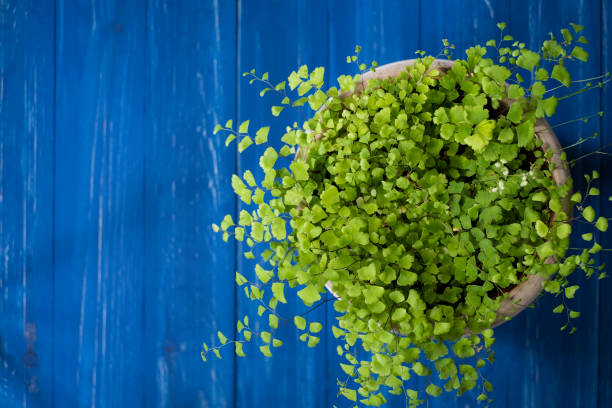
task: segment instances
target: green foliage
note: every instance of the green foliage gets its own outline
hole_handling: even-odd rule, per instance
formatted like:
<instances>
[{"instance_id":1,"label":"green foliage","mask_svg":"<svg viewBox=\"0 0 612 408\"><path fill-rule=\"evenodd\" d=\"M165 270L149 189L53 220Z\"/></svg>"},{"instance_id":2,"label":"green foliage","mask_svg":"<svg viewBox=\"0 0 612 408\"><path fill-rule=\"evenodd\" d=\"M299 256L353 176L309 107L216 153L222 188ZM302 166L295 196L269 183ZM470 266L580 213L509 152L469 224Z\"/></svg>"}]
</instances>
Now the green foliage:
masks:
<instances>
[{"instance_id":1,"label":"green foliage","mask_svg":"<svg viewBox=\"0 0 612 408\"><path fill-rule=\"evenodd\" d=\"M270 126L261 127L251 140L248 119L234 131L232 120L212 132L229 132L228 143L237 138L239 153L254 145L266 145L258 160L264 178L258 183L250 170L231 179L233 190L247 207L240 211L237 225L229 214L213 230L262 250L244 252L247 260L261 254L255 269L255 283L236 273L236 283L257 306L262 329L250 327L247 315L237 323L237 339L229 340L219 332L220 347L204 346L203 359L223 345L234 343L236 355L244 356L243 342L257 342L261 353L269 357L283 343L275 337L277 329L292 321L306 347L316 347L323 324L307 321L306 315L330 300L340 315L332 333L341 343L336 351L344 360L341 367L353 384L339 381L339 394L352 401L375 407L386 402L380 390L406 395L412 407L446 391L462 393L479 387L479 400L488 400L492 385L481 376L480 368L494 361L492 325L498 320L497 311L507 292L534 274L545 276L544 290L564 299L552 312L567 314L568 322L580 315L564 303L575 296L579 286L570 284L570 274L581 269L589 276L595 272L593 255L602 249L589 232L581 235L591 246L578 255L570 250L571 220L564 204L575 205L577 217L599 231L607 231L608 223L586 201L600 193L591 183L598 175L587 175L588 194L575 193L569 198L573 180L559 187L553 179L552 152L544 150L535 132L536 120L552 115L565 96L551 96L549 91L572 85L568 64L588 60L588 53L574 42L586 43L577 24L561 31L562 41L552 36L533 51L507 34L466 50L466 58L455 60L452 69L433 68L434 59L419 50L416 62L394 78L364 81L364 72L377 67L359 62L360 46L346 60L359 68L359 74L338 76L338 87L324 88L324 69L301 66L279 85L252 70L244 75L266 87L260 92L277 92L281 102L270 109L275 117L285 109L310 107L314 112L308 120L286 127L278 150L269 143ZM286 303L285 287L296 288L297 295L309 310L299 315L284 318L276 306ZM412 390L405 387L412 375L428 377L425 390ZM445 39L444 54L449 57L454 47ZM324 286L333 287L333 296L323 299ZM534 79L532 85L525 85L522 74ZM370 354L357 359L357 347Z\"/></svg>"}]
</instances>

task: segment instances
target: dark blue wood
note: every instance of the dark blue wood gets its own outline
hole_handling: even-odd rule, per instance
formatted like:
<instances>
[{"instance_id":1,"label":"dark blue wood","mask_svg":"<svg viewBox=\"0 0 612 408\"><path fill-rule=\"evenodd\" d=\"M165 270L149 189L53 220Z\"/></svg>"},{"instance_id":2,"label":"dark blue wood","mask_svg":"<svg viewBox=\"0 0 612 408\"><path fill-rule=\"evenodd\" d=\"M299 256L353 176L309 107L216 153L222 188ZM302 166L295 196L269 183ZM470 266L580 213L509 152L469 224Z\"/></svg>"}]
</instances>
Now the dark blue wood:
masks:
<instances>
[{"instance_id":1,"label":"dark blue wood","mask_svg":"<svg viewBox=\"0 0 612 408\"><path fill-rule=\"evenodd\" d=\"M575 323L580 331L571 336L558 330L565 322L564 316L555 316L548 312L561 301L548 296L537 302L535 310L528 311L507 326L498 331L500 338L504 339L506 354L519 363L523 369L521 378L512 379L506 393L508 402L515 398L510 391L520 386L524 390L519 401L524 406L579 406L592 407L597 406L597 394L598 338L587 333L597 333L598 317L597 279L584 279L580 272L571 279L581 285L580 296L569 302L569 306L583 314ZM549 31L559 32L561 22L577 21L586 26L584 34L589 38L590 61L588 65L576 63L567 64L574 80L596 76L600 70L599 50L600 46L599 2L572 3L552 11L547 1L531 2L526 1L511 9L511 29L516 32L517 38L533 46L545 39ZM591 92L560 102L557 116L550 121L553 125L570 119L588 115L600 110L598 91ZM587 124L577 123L554 128L562 144L570 144L581 136L586 137L599 130L598 121L592 121ZM572 170L576 175L599 167L599 159L595 156L579 162ZM595 149L601 144L597 140L567 151L570 160ZM580 224L575 223L574 246L584 246L578 236L585 230ZM576 177L575 184L576 189L584 188L584 179ZM598 201L594 199L593 206L599 208ZM566 90L560 90L559 94L567 94Z\"/></svg>"},{"instance_id":2,"label":"dark blue wood","mask_svg":"<svg viewBox=\"0 0 612 408\"><path fill-rule=\"evenodd\" d=\"M290 324L277 332L284 345L268 360L254 347L246 347L248 358L237 358L227 349L221 361L200 362L201 342L215 343L217 330L234 336L235 318L248 314L254 322L258 309L233 287L235 270L253 279L253 263L241 258L246 246L222 242L209 225L242 208L228 186L232 174L258 168L255 149L237 158L236 145L224 148L224 135L211 135L216 122L251 120L251 131L270 123L270 142L277 147L284 126L302 118L298 112L271 116L268 105L280 99L271 92L260 99L258 86L252 86L239 74L253 67L278 83L301 64L326 66L326 79L356 70L344 61L359 43L362 61L385 63L412 57L418 48L437 55L445 37L457 46L456 56L463 56L463 47L498 37L496 21L508 21L508 32L532 47L571 21L585 25L590 63L569 65L573 78L587 78L612 69L612 56L609 45L612 8L607 0L558 1L520 0L514 2L445 0L381 1L186 1L150 0L93 2L58 0L44 3L11 1L0 4L0 315L0 407L154 406L159 407L347 407L353 405L336 396L336 377L345 378L338 366L336 340L328 333L337 316L330 303L309 316L325 324L321 343L314 349L305 347ZM559 332L564 317L549 313L559 300L548 297L497 330L497 362L483 372L494 385L495 407L612 407L612 311L606 301L612 291L611 280L585 279L575 275L581 289L571 305L583 315L575 322L580 330L572 336ZM555 128L560 139L566 144L597 131L602 137L567 152L571 159L612 142L610 113L602 119ZM612 92L608 86L561 102L555 123L605 110L612 111ZM611 218L612 170L605 155L579 161L574 173L600 168L602 197L591 203ZM473 392L460 398L445 395L429 402L432 407L477 407ZM295 303L280 308L281 314L291 316L306 309ZM389 407L405 407L404 398L389 396ZM612 238L603 237L603 246L612 247ZM599 260L612 265L608 251ZM286 296L295 300L295 290Z\"/></svg>"},{"instance_id":3,"label":"dark blue wood","mask_svg":"<svg viewBox=\"0 0 612 408\"><path fill-rule=\"evenodd\" d=\"M597 337L598 343L597 357L598 367L598 402L600 407L612 406L612 350L610 346L612 335L612 309L608 303L612 289L612 279L606 279L599 282L598 305L599 316ZM612 72L612 48L609 41L612 34L612 4L605 0L601 5L601 73ZM606 112L600 121L601 136L600 143L604 145L612 143L612 90L609 86L601 90L601 109ZM608 218L612 217L612 210L606 198L612 196L612 183L602 182L602 214ZM603 156L601 160L601 171L603 180L612 180L612 168L609 156ZM612 256L610 252L604 252L601 257L602 262L608 265L612 265ZM602 241L603 247L610 248L612 244L612 237L606 236Z\"/></svg>"},{"instance_id":4,"label":"dark blue wood","mask_svg":"<svg viewBox=\"0 0 612 408\"><path fill-rule=\"evenodd\" d=\"M136 406L142 403L143 386L141 367L146 360L142 351L143 335L144 234L143 169L146 142L150 143L144 108L147 99L145 89L145 26L143 1L92 3L68 0L56 2L56 115L54 229L55 289L53 302L43 299L54 311L54 399L46 402L57 407L108 406Z\"/></svg>"},{"instance_id":5,"label":"dark blue wood","mask_svg":"<svg viewBox=\"0 0 612 408\"><path fill-rule=\"evenodd\" d=\"M239 55L237 75L238 87L238 121L250 120L250 129L252 133L264 125L271 126L268 143L280 150L280 139L287 125L303 120L303 116L296 112L283 112L276 118L269 113L271 104L280 105L282 97L270 91L261 99L259 95L262 86L256 84L250 85L241 74L254 68L260 76L267 70L274 84L287 79L291 71L305 63L311 68L328 65L328 15L327 2L302 0L293 2L280 1L247 2L240 2L238 11ZM278 330L276 337L285 343L282 347L275 349L273 358L265 358L254 344L244 347L248 357L237 360L236 405L242 407L253 406L261 402L267 406L317 407L326 405L327 390L323 381L328 365L326 357L327 342L324 335L316 348L309 348L301 342L292 322ZM267 316L263 320L257 316L257 305L246 299L241 289L237 294L237 313L240 318L247 314L258 330L267 330ZM254 146L240 155L238 173L242 174L247 169L251 169L258 181L264 176L258 166L258 157L265 150ZM257 281L254 271L255 262L245 260L241 254L249 248L245 245L239 245L239 271L251 281ZM279 307L279 314L289 317L307 310L304 306L293 302ZM307 316L314 321L324 322L327 307L323 306ZM296 297L296 290L286 289L286 296ZM245 208L241 201L239 208Z\"/></svg>"},{"instance_id":6,"label":"dark blue wood","mask_svg":"<svg viewBox=\"0 0 612 408\"><path fill-rule=\"evenodd\" d=\"M360 61L369 65L373 60L377 61L380 65L402 59L413 58L415 51L419 49L420 27L419 15L421 6L418 2L391 1L387 2L365 1L357 5L350 1L330 1L330 15L334 17L329 22L330 36L330 51L329 76L335 82L329 85L337 86L335 80L340 74L356 74L359 70L357 66L346 62L346 56L354 54L355 45L363 46L359 56ZM355 405L343 397L337 396L338 388L335 377L344 381L348 378L338 365L347 361L337 356L336 347L341 343L332 336L331 328L336 322L337 313L331 304L328 309L327 335L330 346L328 352L329 364L327 388L329 396L327 406L350 407ZM404 398L389 396L390 406L404 406Z\"/></svg>"},{"instance_id":7,"label":"dark blue wood","mask_svg":"<svg viewBox=\"0 0 612 408\"><path fill-rule=\"evenodd\" d=\"M203 342L213 344L218 341L216 334L219 329L231 337L235 324L234 301L235 243L224 243L211 229L211 223L219 223L226 213L235 213L235 200L228 188L236 163L233 150L224 148L224 134L211 134L215 124L235 116L236 10L232 3L222 5L218 2L200 1L183 2L150 0L147 4L147 43L142 45L147 51L146 116L149 123L138 133L146 134L145 153L144 191L145 213L144 320L142 367L143 388L141 396L143 407L185 407L206 406L223 408L234 406L234 354L231 348L223 352L223 360L204 364L200 357Z\"/></svg>"},{"instance_id":8,"label":"dark blue wood","mask_svg":"<svg viewBox=\"0 0 612 408\"><path fill-rule=\"evenodd\" d=\"M54 95L54 38L53 3L39 4L34 1L9 1L0 5L0 317L0 406L45 407L53 398L53 345L54 331L52 305L53 287L53 241Z\"/></svg>"}]
</instances>

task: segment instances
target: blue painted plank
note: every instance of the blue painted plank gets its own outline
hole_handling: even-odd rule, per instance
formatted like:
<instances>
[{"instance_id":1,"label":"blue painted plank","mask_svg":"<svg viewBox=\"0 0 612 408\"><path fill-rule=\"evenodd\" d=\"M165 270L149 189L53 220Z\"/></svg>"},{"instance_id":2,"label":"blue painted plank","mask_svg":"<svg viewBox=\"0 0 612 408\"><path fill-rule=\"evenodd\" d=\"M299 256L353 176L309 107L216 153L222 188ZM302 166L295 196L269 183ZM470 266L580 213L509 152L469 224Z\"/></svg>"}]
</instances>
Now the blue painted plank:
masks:
<instances>
[{"instance_id":1,"label":"blue painted plank","mask_svg":"<svg viewBox=\"0 0 612 408\"><path fill-rule=\"evenodd\" d=\"M144 76L145 2L112 1L101 3L87 3L69 0L61 0L56 3L57 17L56 145L54 258L56 263L54 308L55 312L54 371L54 405L58 407L91 406L137 406L142 404L143 386L141 369L144 359L142 352L144 218L143 185L145 134L144 108L146 101Z\"/></svg>"},{"instance_id":2,"label":"blue painted plank","mask_svg":"<svg viewBox=\"0 0 612 408\"><path fill-rule=\"evenodd\" d=\"M612 280L608 278L600 281L599 294L599 316L598 333L593 333L598 336L598 357L599 369L598 396L599 408L612 406L612 350L610 346L612 335L612 312L608 300L612 291ZM609 42L612 30L612 5L607 1L601 1L601 73L612 72L612 49ZM612 143L612 90L609 83L601 92L601 105L604 115L600 122L602 136L600 142L603 147ZM606 165L601 166L602 188L601 205L602 215L608 218L612 217L612 209L608 198L612 196L612 166ZM612 275L612 254L608 251L602 254L601 261L607 265L608 276ZM608 234L603 237L601 245L608 249L612 248L612 237ZM603 163L609 163L609 156L602 159ZM610 152L609 146L605 151Z\"/></svg>"},{"instance_id":3,"label":"blue painted plank","mask_svg":"<svg viewBox=\"0 0 612 408\"><path fill-rule=\"evenodd\" d=\"M484 45L488 39L499 39L499 31L496 24L503 21L509 22L510 16L510 2L485 1L471 2L468 8L463 0L449 1L436 0L431 2L424 2L423 6L421 28L422 48L433 55L439 54L441 58L446 58L440 53L443 49L442 38L446 39L456 47L452 51L452 58L466 58L465 50L469 47L477 45ZM493 383L494 387L495 406L506 407L516 406L499 397L507 392L504 382L508 376L506 369L500 368L500 364L514 361L504 357L502 352L498 351L498 358L494 366L489 369L482 370L484 376ZM446 407L451 406L474 407L479 405L475 398L483 391L478 387L458 397L451 393L444 393L438 398L430 399L430 405L434 407ZM494 349L499 350L501 334L498 334L498 343ZM514 371L520 374L520 369Z\"/></svg>"},{"instance_id":4,"label":"blue painted plank","mask_svg":"<svg viewBox=\"0 0 612 408\"><path fill-rule=\"evenodd\" d=\"M236 256L245 248L223 242L207 228L227 213L237 213L238 206L228 185L231 173L257 167L253 152L236 161L234 150L223 147L223 136L210 134L215 124L231 117L251 120L251 129L273 122L272 141L277 146L283 125L302 118L297 114L272 118L265 105L275 99L271 93L262 100L238 73L253 67L280 81L299 64L327 66L327 79L352 70L344 61L356 44L363 45L362 60L383 63L414 56L413 51L420 48L436 54L441 48L440 38L449 38L460 49L497 35L495 21L508 21L508 31L532 46L545 38L546 33L572 21L586 25L592 62L571 72L577 79L612 70L608 41L611 12L607 0L562 1L552 8L547 1L495 2L428 1L294 2L171 2L167 1L86 3L61 0L55 5L9 2L0 6L0 246L4 261L0 263L0 312L0 406L270 406L349 406L336 396L336 379L339 375L336 341L329 333L336 316L331 304L312 315L326 324L322 341L314 351L298 341L290 324L279 333L286 345L266 360L251 346L248 358L235 360L229 349L222 360L203 365L199 357L201 340L212 343L218 329L231 335L236 317L248 312L253 320L257 310L233 289L233 272L237 268L251 278L253 265ZM575 336L560 334L561 319L550 312L556 301L548 297L497 330L497 362L485 373L495 385L495 406L606 407L612 405L612 351L607 347L611 334L612 312L603 299L612 289L610 281L575 279L582 287L573 306L582 313ZM572 158L611 142L609 118L600 120L560 127L557 134L565 144L599 130L602 138L570 152ZM574 98L560 108L559 118L576 118L612 106L612 92L608 88ZM458 399L446 396L432 400L430 406L477 406L471 395ZM595 156L581 162L574 172L600 167L605 181L612 171ZM612 185L607 181L602 186L602 212L611 217L607 196L612 195ZM294 305L280 310L288 316L304 310ZM403 398L391 398L389 406L403 406ZM611 264L609 253L600 259ZM601 242L609 248L610 237Z\"/></svg>"},{"instance_id":5,"label":"blue painted plank","mask_svg":"<svg viewBox=\"0 0 612 408\"><path fill-rule=\"evenodd\" d=\"M235 326L234 299L235 244L222 242L220 234L212 234L211 223L219 223L226 213L235 214L235 200L229 184L236 164L233 153L224 147L225 134L212 135L215 124L235 115L236 13L234 3L202 1L178 2L162 0L150 0L147 4L147 114L150 124L146 147L145 194L145 232L146 254L144 350L140 360L144 367L145 385L144 407L234 407L234 351L228 346L219 362L211 353L209 363L203 363L200 357L203 342L214 344L218 342L216 334L219 329L230 337Z\"/></svg>"},{"instance_id":6,"label":"blue painted plank","mask_svg":"<svg viewBox=\"0 0 612 408\"><path fill-rule=\"evenodd\" d=\"M269 141L272 146L280 148L280 139L286 126L304 119L296 112L284 112L276 119L270 113L271 103L279 105L282 98L272 92L267 93L263 99L259 97L260 86L249 86L247 81L240 76L242 72L255 68L258 73L269 71L270 79L275 83L285 80L290 72L302 64L307 64L310 69L316 66L327 66L328 59L327 36L327 2L302 0L294 2L273 1L259 2L239 2L239 49L238 78L239 84L238 121L249 120L252 133L265 124L271 126ZM298 339L298 333L291 322L278 330L278 337L285 345L275 350L273 358L265 358L254 344L244 347L248 357L237 361L236 406L276 406L317 407L326 405L325 371L327 366L326 355L327 343L324 336L316 349L309 348ZM247 169L251 169L259 181L263 177L256 158L264 151L253 146L240 156L238 171L240 175ZM296 295L296 290L287 290L286 294L289 304L279 308L279 314L289 317L307 310ZM251 323L257 320L257 305L246 299L241 289L238 293L238 317L249 314ZM239 270L248 280L257 281L253 269L254 263L239 258ZM312 320L324 322L328 304L307 315ZM256 325L264 331L267 324L267 318ZM239 257L246 249L246 245L239 245Z\"/></svg>"},{"instance_id":7,"label":"blue painted plank","mask_svg":"<svg viewBox=\"0 0 612 408\"><path fill-rule=\"evenodd\" d=\"M54 17L53 3L41 4L30 1L8 1L0 5L0 316L0 406L46 407L52 398L53 336L53 311L51 305L53 297L52 218L53 174L53 99L54 60L53 49Z\"/></svg>"},{"instance_id":8,"label":"blue painted plank","mask_svg":"<svg viewBox=\"0 0 612 408\"><path fill-rule=\"evenodd\" d=\"M518 358L523 369L519 384L511 383L513 389L522 389L522 396L512 395L508 398L515 402L519 396L521 404L527 406L576 406L597 407L598 357L598 338L594 335L598 329L598 283L596 279L585 279L582 273L577 271L571 280L581 286L577 299L569 302L570 307L581 312L583 316L574 323L580 328L577 334L571 336L558 330L565 322L564 316L552 315L551 311L561 300L545 295L536 305L536 309L528 312L498 332L498 336L504 336L513 351L509 358ZM546 39L552 30L560 37L559 29L566 26L572 21L586 26L584 34L591 42L586 48L591 54L588 64L568 63L568 69L575 80L598 75L600 68L600 35L599 2L592 1L568 3L561 7L552 9L547 1L528 2L524 1L513 7L510 27L518 39L523 40L532 47ZM571 119L589 115L600 110L600 100L598 92L591 92L560 102L557 115L550 120L552 125ZM586 124L582 122L558 127L554 129L562 145L568 145L576 141L578 137L586 137L600 130L597 120ZM571 170L575 177L575 189L584 189L584 180L580 175L600 167L598 156L592 156L588 159L581 161ZM572 159L598 148L600 141L596 140L568 150L568 157ZM574 246L584 246L579 237L585 228L574 222L575 231L572 242ZM523 330L518 332L513 331L512 323L523 323ZM599 205L596 199L592 204L598 210ZM560 90L559 94L567 94L567 90Z\"/></svg>"},{"instance_id":9,"label":"blue painted plank","mask_svg":"<svg viewBox=\"0 0 612 408\"><path fill-rule=\"evenodd\" d=\"M399 60L413 58L419 48L420 22L420 2L390 1L383 2L375 1L363 1L356 4L350 1L334 1L329 4L331 18L329 24L330 57L329 70L330 85L337 86L336 79L341 74L356 74L359 70L355 65L346 63L346 56L353 55L356 44L363 47L359 55L360 61L369 65L374 60L381 65ZM339 363L346 363L345 359L337 356L336 347L342 343L334 338L331 332L332 325L336 324L338 314L331 306L328 311L327 326L329 370L327 380L328 396L327 406L350 407L354 405L347 399L337 395L338 391L337 379L344 381L348 378L340 368ZM387 394L390 406L404 406L404 398ZM363 358L368 358L367 353L361 352Z\"/></svg>"}]
</instances>

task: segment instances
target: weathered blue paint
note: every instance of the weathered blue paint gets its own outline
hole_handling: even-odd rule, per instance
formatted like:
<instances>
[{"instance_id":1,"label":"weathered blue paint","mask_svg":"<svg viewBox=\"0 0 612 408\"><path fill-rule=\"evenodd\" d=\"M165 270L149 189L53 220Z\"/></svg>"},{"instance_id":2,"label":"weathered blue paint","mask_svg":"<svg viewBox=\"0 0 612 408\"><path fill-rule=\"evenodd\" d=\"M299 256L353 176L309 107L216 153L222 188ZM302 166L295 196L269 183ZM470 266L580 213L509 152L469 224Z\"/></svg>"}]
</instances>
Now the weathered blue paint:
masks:
<instances>
[{"instance_id":1,"label":"weathered blue paint","mask_svg":"<svg viewBox=\"0 0 612 408\"><path fill-rule=\"evenodd\" d=\"M0 406L43 406L53 398L53 342L54 336L53 313L53 246L54 92L54 10L52 4L37 5L35 1L1 3L0 9L0 280Z\"/></svg>"},{"instance_id":2,"label":"weathered blue paint","mask_svg":"<svg viewBox=\"0 0 612 408\"><path fill-rule=\"evenodd\" d=\"M246 360L225 352L223 360L203 364L200 359L201 342L214 343L217 330L233 334L235 319L248 314L254 322L257 310L234 286L234 270L251 277L253 264L243 259L244 246L222 242L209 228L227 212L235 214L242 208L228 186L232 174L257 166L253 152L238 157L234 148L225 148L222 135L211 135L214 125L229 118L251 121L251 130L272 123L271 143L277 145L283 126L301 118L299 114L284 112L277 118L272 117L267 106L280 98L271 92L260 98L258 85L249 86L240 73L253 68L279 82L300 64L327 66L327 80L351 69L344 60L358 43L363 46L362 61L385 63L414 56L415 49L438 53L446 37L460 49L498 35L495 23L504 20L516 38L534 46L549 32L571 21L586 25L591 62L587 67L569 66L576 79L612 70L612 55L609 44L612 9L607 0L560 1L528 0L505 2L492 0L370 1L183 1L151 0L91 2L60 0L50 2L4 1L0 6L0 315L0 407L148 406L165 407L351 406L336 396L336 377L340 376L335 338L327 333L337 314L329 304L311 315L326 325L318 348L306 348L288 324L277 333L285 345L267 360L254 348ZM563 318L549 314L556 301L548 297L497 331L497 362L483 373L495 386L496 407L612 407L612 312L605 300L612 291L612 282L576 278L582 288L573 308L582 312L577 335L568 336L558 332ZM607 118L556 128L563 143L598 131L603 137L568 152L570 159L612 142L612 122ZM612 91L607 88L589 92L560 105L559 121L612 109ZM475 407L475 392L459 398L445 395L430 402L433 407ZM612 179L612 167L603 165L607 157L593 156L577 163L576 172L599 168L604 180ZM602 200L593 204L612 217L606 197L612 195L612 183L602 184ZM287 316L305 310L293 304L280 309ZM391 396L389 406L404 407L404 399ZM612 262L607 252L600 261ZM612 238L601 241L610 248Z\"/></svg>"}]
</instances>

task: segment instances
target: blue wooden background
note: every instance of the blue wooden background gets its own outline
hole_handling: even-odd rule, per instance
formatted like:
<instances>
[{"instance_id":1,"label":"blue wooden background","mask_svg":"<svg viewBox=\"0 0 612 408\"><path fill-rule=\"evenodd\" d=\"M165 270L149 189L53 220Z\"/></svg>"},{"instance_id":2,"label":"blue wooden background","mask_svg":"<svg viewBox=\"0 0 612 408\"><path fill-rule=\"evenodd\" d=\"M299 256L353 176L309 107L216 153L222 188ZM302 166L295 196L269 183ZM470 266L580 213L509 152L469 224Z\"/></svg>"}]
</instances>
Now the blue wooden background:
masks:
<instances>
[{"instance_id":1,"label":"blue wooden background","mask_svg":"<svg viewBox=\"0 0 612 408\"><path fill-rule=\"evenodd\" d=\"M250 277L251 265L240 259L241 247L214 237L209 225L239 208L229 186L231 174L255 166L253 153L240 158L210 131L218 121L251 119L251 127L273 122L272 139L278 138L282 125L299 117L284 113L276 120L269 115L270 93L262 100L239 74L248 69L266 70L278 82L299 64L326 65L328 79L352 69L344 60L359 43L365 60L383 63L411 57L418 48L438 53L442 38L449 38L459 48L497 36L496 22L507 21L509 31L532 47L571 21L585 25L591 64L572 69L575 78L586 78L612 69L611 37L612 5L605 0L492 0L280 1L162 0L54 1L4 0L0 2L0 407L327 407L348 405L336 397L337 358L333 336L325 337L315 350L305 347L288 326L280 334L286 345L268 360L254 350L246 360L225 352L223 360L205 364L200 360L201 341L212 343L217 329L232 334L236 316L256 312L233 287L235 269ZM582 312L578 333L571 336L558 332L563 318L550 313L554 301L545 299L498 330L497 363L484 374L495 384L495 407L612 407L612 311L607 300L612 294L612 281L576 279L583 286L573 307ZM606 118L556 128L565 144L597 131L602 137L570 152L572 158L612 141L612 120ZM564 103L554 123L604 110L612 112L612 89L591 91ZM431 407L475 407L474 393L461 398L445 396L432 401ZM581 161L575 172L599 167L605 180L612 180L612 166L604 166L604 155ZM316 317L331 324L335 311L330 307L317 310ZM601 212L612 217L608 201L601 199ZM612 181L601 185L605 197L612 195ZM389 406L404 407L403 398L392 398ZM605 246L612 247L612 238L602 238Z\"/></svg>"}]
</instances>

